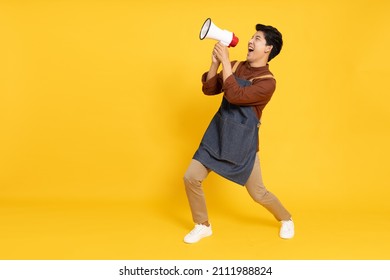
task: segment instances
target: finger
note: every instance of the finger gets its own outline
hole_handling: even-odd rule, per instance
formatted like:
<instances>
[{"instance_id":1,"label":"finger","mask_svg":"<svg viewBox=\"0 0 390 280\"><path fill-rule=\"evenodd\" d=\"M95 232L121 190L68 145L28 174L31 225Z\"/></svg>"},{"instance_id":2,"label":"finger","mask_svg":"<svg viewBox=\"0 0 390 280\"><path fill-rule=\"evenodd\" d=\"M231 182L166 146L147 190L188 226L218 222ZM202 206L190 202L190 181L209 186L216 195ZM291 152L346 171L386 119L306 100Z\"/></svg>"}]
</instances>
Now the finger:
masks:
<instances>
[{"instance_id":1,"label":"finger","mask_svg":"<svg viewBox=\"0 0 390 280\"><path fill-rule=\"evenodd\" d=\"M215 46L214 50L215 49L220 51L221 49L222 51L223 46L222 43L218 42Z\"/></svg>"}]
</instances>

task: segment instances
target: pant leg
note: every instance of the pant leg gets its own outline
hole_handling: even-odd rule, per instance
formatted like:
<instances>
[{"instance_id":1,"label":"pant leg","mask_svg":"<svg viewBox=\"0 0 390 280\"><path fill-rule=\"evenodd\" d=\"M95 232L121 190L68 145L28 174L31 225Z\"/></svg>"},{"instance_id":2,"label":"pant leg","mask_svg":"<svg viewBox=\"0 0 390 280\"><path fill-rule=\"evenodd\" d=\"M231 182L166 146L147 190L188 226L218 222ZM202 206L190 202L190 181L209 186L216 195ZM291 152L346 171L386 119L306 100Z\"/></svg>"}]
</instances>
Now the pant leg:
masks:
<instances>
[{"instance_id":1,"label":"pant leg","mask_svg":"<svg viewBox=\"0 0 390 280\"><path fill-rule=\"evenodd\" d=\"M284 220L289 220L291 217L291 215L285 208L276 196L267 190L263 183L260 165L259 158L257 154L256 156L255 163L251 174L245 186L248 192L254 201L260 204L273 214L275 218L279 221Z\"/></svg>"},{"instance_id":2,"label":"pant leg","mask_svg":"<svg viewBox=\"0 0 390 280\"><path fill-rule=\"evenodd\" d=\"M188 168L184 176L184 183L186 192L192 215L193 221L198 224L208 221L208 215L205 198L202 185L203 180L207 177L210 171L198 161L194 159L192 159Z\"/></svg>"}]
</instances>

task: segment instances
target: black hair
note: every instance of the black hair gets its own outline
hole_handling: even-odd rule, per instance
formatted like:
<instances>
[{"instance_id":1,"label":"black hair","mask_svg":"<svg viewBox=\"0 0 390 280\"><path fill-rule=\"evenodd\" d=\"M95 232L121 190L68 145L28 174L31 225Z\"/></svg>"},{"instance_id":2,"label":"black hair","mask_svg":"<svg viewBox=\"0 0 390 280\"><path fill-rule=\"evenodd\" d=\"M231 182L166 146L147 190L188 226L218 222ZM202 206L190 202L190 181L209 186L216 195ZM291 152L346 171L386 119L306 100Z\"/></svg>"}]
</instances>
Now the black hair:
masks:
<instances>
[{"instance_id":1,"label":"black hair","mask_svg":"<svg viewBox=\"0 0 390 280\"><path fill-rule=\"evenodd\" d=\"M279 54L281 50L283 45L282 34L275 28L271 26L261 24L257 24L256 26L256 30L259 31L263 32L265 37L266 43L266 45L271 45L273 46L270 54L268 60L269 61L275 57Z\"/></svg>"}]
</instances>

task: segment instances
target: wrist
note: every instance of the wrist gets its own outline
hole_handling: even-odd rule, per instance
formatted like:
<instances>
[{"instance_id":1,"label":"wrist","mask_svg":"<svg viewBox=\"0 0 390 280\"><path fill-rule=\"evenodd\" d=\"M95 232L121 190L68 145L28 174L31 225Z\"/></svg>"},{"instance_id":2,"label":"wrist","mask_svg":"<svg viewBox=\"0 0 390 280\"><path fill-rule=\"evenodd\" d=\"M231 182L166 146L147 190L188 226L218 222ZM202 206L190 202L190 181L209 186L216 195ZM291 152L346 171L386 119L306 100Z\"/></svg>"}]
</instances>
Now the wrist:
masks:
<instances>
[{"instance_id":1,"label":"wrist","mask_svg":"<svg viewBox=\"0 0 390 280\"><path fill-rule=\"evenodd\" d=\"M230 73L231 75L232 71L231 65L230 61L225 61L223 62L222 63L223 71L226 73Z\"/></svg>"},{"instance_id":2,"label":"wrist","mask_svg":"<svg viewBox=\"0 0 390 280\"><path fill-rule=\"evenodd\" d=\"M212 67L218 68L221 63L220 61L212 61L211 66Z\"/></svg>"},{"instance_id":3,"label":"wrist","mask_svg":"<svg viewBox=\"0 0 390 280\"><path fill-rule=\"evenodd\" d=\"M209 72L217 72L219 68L220 64L220 62L214 63L216 62L213 62L210 67Z\"/></svg>"},{"instance_id":4,"label":"wrist","mask_svg":"<svg viewBox=\"0 0 390 280\"><path fill-rule=\"evenodd\" d=\"M231 63L229 59L225 59L221 60L221 63L224 68L227 68L231 66Z\"/></svg>"}]
</instances>

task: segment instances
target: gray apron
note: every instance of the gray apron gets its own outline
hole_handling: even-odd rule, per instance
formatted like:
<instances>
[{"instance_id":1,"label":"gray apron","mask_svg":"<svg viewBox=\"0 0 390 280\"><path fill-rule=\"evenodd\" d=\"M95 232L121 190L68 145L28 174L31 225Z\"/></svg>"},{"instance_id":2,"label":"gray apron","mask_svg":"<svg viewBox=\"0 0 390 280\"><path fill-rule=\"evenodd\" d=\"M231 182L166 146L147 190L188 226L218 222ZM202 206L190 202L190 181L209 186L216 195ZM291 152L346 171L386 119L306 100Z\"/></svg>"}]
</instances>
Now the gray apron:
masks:
<instances>
[{"instance_id":1,"label":"gray apron","mask_svg":"<svg viewBox=\"0 0 390 280\"><path fill-rule=\"evenodd\" d=\"M258 133L260 123L252 106L239 106L229 103L224 96L221 105L211 121L193 158L201 162L204 166L225 178L243 186L245 185L252 171L257 152L258 142ZM243 87L251 85L250 81L235 77L240 86Z\"/></svg>"}]
</instances>

